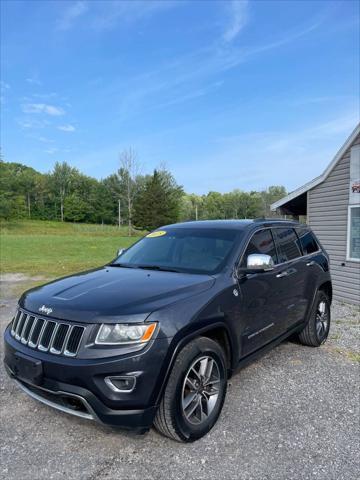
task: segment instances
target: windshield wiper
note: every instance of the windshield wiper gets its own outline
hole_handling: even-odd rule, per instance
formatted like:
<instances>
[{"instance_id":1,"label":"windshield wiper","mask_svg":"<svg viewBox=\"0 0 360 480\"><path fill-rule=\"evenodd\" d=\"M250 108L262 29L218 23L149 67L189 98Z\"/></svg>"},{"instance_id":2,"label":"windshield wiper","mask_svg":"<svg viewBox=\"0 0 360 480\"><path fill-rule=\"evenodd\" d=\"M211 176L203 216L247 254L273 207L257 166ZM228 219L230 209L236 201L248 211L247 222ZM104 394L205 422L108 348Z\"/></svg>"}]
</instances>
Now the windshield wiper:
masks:
<instances>
[{"instance_id":1,"label":"windshield wiper","mask_svg":"<svg viewBox=\"0 0 360 480\"><path fill-rule=\"evenodd\" d=\"M137 265L137 268L151 270L163 271L179 273L181 271L174 268L156 265Z\"/></svg>"},{"instance_id":2,"label":"windshield wiper","mask_svg":"<svg viewBox=\"0 0 360 480\"><path fill-rule=\"evenodd\" d=\"M113 263L106 265L112 267L131 268L138 268L138 266L134 265L127 264L121 263Z\"/></svg>"}]
</instances>

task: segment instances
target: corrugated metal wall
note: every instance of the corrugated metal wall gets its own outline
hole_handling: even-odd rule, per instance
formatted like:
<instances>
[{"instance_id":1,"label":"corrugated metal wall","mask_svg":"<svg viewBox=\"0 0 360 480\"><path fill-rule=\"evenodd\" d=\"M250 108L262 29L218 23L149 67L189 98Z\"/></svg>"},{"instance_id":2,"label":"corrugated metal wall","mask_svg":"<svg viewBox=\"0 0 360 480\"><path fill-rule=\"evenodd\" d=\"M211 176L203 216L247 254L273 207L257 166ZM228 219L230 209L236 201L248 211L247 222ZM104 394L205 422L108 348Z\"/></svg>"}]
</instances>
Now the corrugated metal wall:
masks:
<instances>
[{"instance_id":1,"label":"corrugated metal wall","mask_svg":"<svg viewBox=\"0 0 360 480\"><path fill-rule=\"evenodd\" d=\"M346 261L347 237L347 222L349 198L350 166L350 149L348 149L324 182L308 191L307 212L307 221L318 237L324 247L330 255L330 264L333 283L334 298L353 303L360 304L360 262ZM352 146L360 143L360 135L358 135Z\"/></svg>"}]
</instances>

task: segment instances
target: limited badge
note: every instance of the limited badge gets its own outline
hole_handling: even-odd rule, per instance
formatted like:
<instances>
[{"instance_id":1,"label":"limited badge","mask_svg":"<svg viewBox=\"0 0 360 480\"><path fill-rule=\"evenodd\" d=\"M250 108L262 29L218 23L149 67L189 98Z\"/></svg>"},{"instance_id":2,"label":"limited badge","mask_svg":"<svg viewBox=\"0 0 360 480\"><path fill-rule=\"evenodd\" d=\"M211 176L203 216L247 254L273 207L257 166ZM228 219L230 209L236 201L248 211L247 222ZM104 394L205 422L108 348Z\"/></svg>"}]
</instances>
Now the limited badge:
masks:
<instances>
[{"instance_id":1,"label":"limited badge","mask_svg":"<svg viewBox=\"0 0 360 480\"><path fill-rule=\"evenodd\" d=\"M236 297L238 297L239 293L237 289L234 289L233 291L233 295Z\"/></svg>"},{"instance_id":2,"label":"limited badge","mask_svg":"<svg viewBox=\"0 0 360 480\"><path fill-rule=\"evenodd\" d=\"M158 230L160 231L156 231L149 233L150 234L146 235L146 238L153 238L160 237L166 235L167 232L166 231Z\"/></svg>"}]
</instances>

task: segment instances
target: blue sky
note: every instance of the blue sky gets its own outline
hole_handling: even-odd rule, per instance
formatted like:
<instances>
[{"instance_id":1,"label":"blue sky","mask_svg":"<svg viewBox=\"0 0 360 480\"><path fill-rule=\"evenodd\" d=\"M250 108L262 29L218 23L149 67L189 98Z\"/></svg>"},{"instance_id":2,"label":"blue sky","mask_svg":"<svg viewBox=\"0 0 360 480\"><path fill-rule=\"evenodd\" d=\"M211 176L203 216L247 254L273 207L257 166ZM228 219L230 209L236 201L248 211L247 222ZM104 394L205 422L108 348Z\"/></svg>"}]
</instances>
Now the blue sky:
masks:
<instances>
[{"instance_id":1,"label":"blue sky","mask_svg":"<svg viewBox=\"0 0 360 480\"><path fill-rule=\"evenodd\" d=\"M321 173L359 120L359 3L355 1L154 1L3 1L1 5L1 62L2 152L5 160L24 163L42 171L50 171L55 161L67 161L89 175L102 178L116 170L120 151L130 146L136 150L145 173L164 163L188 192L205 193L210 190L225 192L237 188L246 190L261 189L274 184L284 184L290 191Z\"/></svg>"}]
</instances>

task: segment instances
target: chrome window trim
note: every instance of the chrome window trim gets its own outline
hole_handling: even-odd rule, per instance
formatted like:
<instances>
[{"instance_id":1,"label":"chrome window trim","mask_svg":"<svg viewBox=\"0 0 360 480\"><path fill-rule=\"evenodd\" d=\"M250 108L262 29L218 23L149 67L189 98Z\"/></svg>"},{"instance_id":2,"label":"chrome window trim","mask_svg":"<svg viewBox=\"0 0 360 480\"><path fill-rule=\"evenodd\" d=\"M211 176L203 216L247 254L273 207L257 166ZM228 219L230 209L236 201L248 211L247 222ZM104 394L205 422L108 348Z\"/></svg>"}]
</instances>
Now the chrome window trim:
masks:
<instances>
[{"instance_id":1,"label":"chrome window trim","mask_svg":"<svg viewBox=\"0 0 360 480\"><path fill-rule=\"evenodd\" d=\"M247 248L254 234L260 231L268 229L273 230L271 229L280 228L284 228L284 226L277 226L273 227L266 227L258 229L255 231L253 233L249 238L243 250L243 252L238 259L238 260L235 264L236 268L238 268L242 261L245 254ZM323 251L320 247L317 240L317 244L319 248L316 252L312 252L311 254L302 255L293 259L286 261L287 262L278 263L274 265L274 269L284 266L300 259L306 258L323 252ZM294 229L297 236L299 238L297 233L296 230L296 226L289 227ZM275 244L276 249L277 245L275 240L273 236L273 240Z\"/></svg>"}]
</instances>

